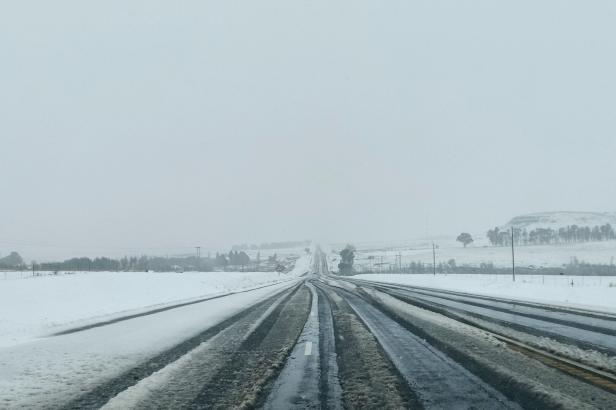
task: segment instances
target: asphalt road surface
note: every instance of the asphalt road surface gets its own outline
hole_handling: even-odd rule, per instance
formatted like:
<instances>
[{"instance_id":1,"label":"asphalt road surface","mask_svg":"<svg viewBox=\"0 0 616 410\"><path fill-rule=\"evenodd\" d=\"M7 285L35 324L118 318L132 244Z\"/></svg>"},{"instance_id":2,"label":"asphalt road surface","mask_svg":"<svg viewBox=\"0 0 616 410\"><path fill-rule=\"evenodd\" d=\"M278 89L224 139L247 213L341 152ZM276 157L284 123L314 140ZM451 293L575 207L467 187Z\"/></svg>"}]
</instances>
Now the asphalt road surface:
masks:
<instances>
[{"instance_id":1,"label":"asphalt road surface","mask_svg":"<svg viewBox=\"0 0 616 410\"><path fill-rule=\"evenodd\" d=\"M208 409L213 408L317 409L364 408L485 409L616 408L616 317L610 315L438 290L353 280L329 275L324 255L318 252L314 255L312 272L288 288L155 357L64 404L60 408Z\"/></svg>"}]
</instances>

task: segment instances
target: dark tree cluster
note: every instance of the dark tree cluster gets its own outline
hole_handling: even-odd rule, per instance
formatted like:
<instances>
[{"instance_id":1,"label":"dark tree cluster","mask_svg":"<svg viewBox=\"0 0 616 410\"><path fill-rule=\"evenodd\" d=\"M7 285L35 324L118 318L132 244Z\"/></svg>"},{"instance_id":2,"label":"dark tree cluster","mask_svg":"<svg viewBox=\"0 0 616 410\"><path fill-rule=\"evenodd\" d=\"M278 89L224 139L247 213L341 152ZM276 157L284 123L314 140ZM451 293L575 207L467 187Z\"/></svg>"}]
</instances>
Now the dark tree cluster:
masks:
<instances>
[{"instance_id":1,"label":"dark tree cluster","mask_svg":"<svg viewBox=\"0 0 616 410\"><path fill-rule=\"evenodd\" d=\"M251 264L249 256L243 251L231 251L227 254L221 254L217 253L212 264L216 267L226 268L228 266L247 266Z\"/></svg>"},{"instance_id":2,"label":"dark tree cluster","mask_svg":"<svg viewBox=\"0 0 616 410\"><path fill-rule=\"evenodd\" d=\"M212 271L216 269L225 269L229 267L250 267L255 268L249 256L244 251L231 251L227 254L218 254L213 258L206 257L199 258L195 256L163 257L134 256L115 259L105 257L89 258L85 257L68 259L61 262L34 263L34 270L51 271L183 271L187 270L204 271ZM260 257L258 257L256 262L258 266Z\"/></svg>"},{"instance_id":3,"label":"dark tree cluster","mask_svg":"<svg viewBox=\"0 0 616 410\"><path fill-rule=\"evenodd\" d=\"M342 275L349 275L353 273L353 267L355 255L355 247L351 245L347 245L340 253L341 260L338 265L339 273Z\"/></svg>"},{"instance_id":4,"label":"dark tree cluster","mask_svg":"<svg viewBox=\"0 0 616 410\"><path fill-rule=\"evenodd\" d=\"M0 269L20 269L24 267L24 262L21 256L16 252L11 252L10 254L0 259Z\"/></svg>"},{"instance_id":5,"label":"dark tree cluster","mask_svg":"<svg viewBox=\"0 0 616 410\"><path fill-rule=\"evenodd\" d=\"M610 223L595 227L572 225L558 229L544 228L537 228L529 232L526 229L514 228L513 233L513 238L514 244L521 245L532 245L587 242L612 240L616 239L616 233ZM491 244L495 246L511 246L511 232L508 230L501 230L497 227L487 232L487 236Z\"/></svg>"},{"instance_id":6,"label":"dark tree cluster","mask_svg":"<svg viewBox=\"0 0 616 410\"><path fill-rule=\"evenodd\" d=\"M134 256L115 259L104 257L90 259L86 257L68 259L62 262L54 262L35 264L34 269L46 271L163 271L184 270L188 269L202 271L209 271L213 270L214 265L211 260L202 258L200 259L194 256L186 257L152 257L144 256L138 257Z\"/></svg>"},{"instance_id":7,"label":"dark tree cluster","mask_svg":"<svg viewBox=\"0 0 616 410\"><path fill-rule=\"evenodd\" d=\"M455 259L451 259L446 262L439 262L435 267L430 263L426 263L419 261L412 261L409 265L402 267L401 273L423 274L432 273L436 267L436 272L441 273L447 273L455 271L456 267L456 263ZM396 269L394 264L389 266L391 270L393 267L392 273L396 272L400 272L400 270Z\"/></svg>"}]
</instances>

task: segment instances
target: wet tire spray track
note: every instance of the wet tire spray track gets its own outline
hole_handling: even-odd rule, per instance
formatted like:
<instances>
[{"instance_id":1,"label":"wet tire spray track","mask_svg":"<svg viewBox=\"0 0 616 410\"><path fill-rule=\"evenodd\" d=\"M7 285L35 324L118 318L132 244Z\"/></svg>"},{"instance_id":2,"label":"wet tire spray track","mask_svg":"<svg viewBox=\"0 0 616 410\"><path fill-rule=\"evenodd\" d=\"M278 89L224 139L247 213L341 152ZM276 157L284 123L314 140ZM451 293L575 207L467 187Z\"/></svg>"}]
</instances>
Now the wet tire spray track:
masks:
<instances>
[{"instance_id":1,"label":"wet tire spray track","mask_svg":"<svg viewBox=\"0 0 616 410\"><path fill-rule=\"evenodd\" d=\"M273 380L281 370L290 351L296 343L310 310L311 300L311 295L307 287L302 286L294 293L289 301L278 308L276 314L270 315L242 344L240 348L227 359L226 363L204 387L201 392L188 407L195 409L226 408L253 408L261 405L260 401L264 400Z\"/></svg>"},{"instance_id":2,"label":"wet tire spray track","mask_svg":"<svg viewBox=\"0 0 616 410\"><path fill-rule=\"evenodd\" d=\"M376 291L364 288L370 295L372 302L402 326L442 351L479 377L525 408L586 408L584 403L592 403L588 408L614 408L609 404L616 401L615 395L610 394L598 383L589 383L583 378L576 376L558 366L545 366L546 362L526 354L520 354L520 349L508 344L504 344L487 332L464 321L452 319L435 312L414 306L386 292Z\"/></svg>"},{"instance_id":3,"label":"wet tire spray track","mask_svg":"<svg viewBox=\"0 0 616 410\"><path fill-rule=\"evenodd\" d=\"M322 291L316 289L309 281L307 285L312 293L312 305L310 314L299 339L287 361L286 365L278 377L263 408L272 409L290 408L299 409L311 408L330 409L341 409L341 390L339 382L333 319L330 304Z\"/></svg>"},{"instance_id":4,"label":"wet tire spray track","mask_svg":"<svg viewBox=\"0 0 616 410\"><path fill-rule=\"evenodd\" d=\"M266 409L279 409L286 408L291 409L320 408L320 367L319 354L320 350L318 308L318 297L312 285L308 284L312 297L310 313L304 326L300 337L287 360L286 364L273 385L264 407Z\"/></svg>"},{"instance_id":5,"label":"wet tire spray track","mask_svg":"<svg viewBox=\"0 0 616 410\"><path fill-rule=\"evenodd\" d=\"M286 292L270 304L252 309L249 314L200 345L170 365L112 399L104 408L111 410L122 410L126 408L145 409L188 408L203 389L226 363L227 359L237 351L248 337L271 315L276 315L279 310L290 298L293 292Z\"/></svg>"},{"instance_id":6,"label":"wet tire spray track","mask_svg":"<svg viewBox=\"0 0 616 410\"><path fill-rule=\"evenodd\" d=\"M317 288L319 308L319 336L321 375L320 385L321 391L321 403L325 409L340 409L342 393L339 378L339 373L337 361L336 347L334 327L331 304L329 300L321 289Z\"/></svg>"},{"instance_id":7,"label":"wet tire spray track","mask_svg":"<svg viewBox=\"0 0 616 410\"><path fill-rule=\"evenodd\" d=\"M385 354L374 337L353 311L346 301L342 298L331 288L319 282L318 287L331 307L335 336L335 345L341 390L342 406L349 409L364 408L419 408L418 403L402 377Z\"/></svg>"},{"instance_id":8,"label":"wet tire spray track","mask_svg":"<svg viewBox=\"0 0 616 410\"><path fill-rule=\"evenodd\" d=\"M419 398L424 408L444 408L507 409L520 408L516 404L511 402L498 392L462 367L437 349L411 333L373 306L356 296L343 291L343 296L377 338L386 352Z\"/></svg>"}]
</instances>

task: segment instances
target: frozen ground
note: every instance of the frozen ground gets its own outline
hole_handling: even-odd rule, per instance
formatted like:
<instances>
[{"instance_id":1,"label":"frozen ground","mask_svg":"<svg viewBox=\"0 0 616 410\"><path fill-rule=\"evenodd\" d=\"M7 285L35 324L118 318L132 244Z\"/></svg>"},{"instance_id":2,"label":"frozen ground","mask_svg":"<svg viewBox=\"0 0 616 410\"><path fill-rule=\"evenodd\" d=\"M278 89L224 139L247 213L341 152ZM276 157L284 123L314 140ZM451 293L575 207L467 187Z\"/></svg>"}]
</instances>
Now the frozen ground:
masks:
<instances>
[{"instance_id":1,"label":"frozen ground","mask_svg":"<svg viewBox=\"0 0 616 410\"><path fill-rule=\"evenodd\" d=\"M84 272L68 275L20 278L20 272L8 272L6 280L0 280L0 348L17 344L69 328L111 318L193 299L241 291L283 281L302 274L308 269L309 256L303 256L296 263L295 269L286 275L273 272L217 272L201 273L195 272L173 273L109 272Z\"/></svg>"},{"instance_id":2,"label":"frozen ground","mask_svg":"<svg viewBox=\"0 0 616 410\"><path fill-rule=\"evenodd\" d=\"M581 261L596 264L611 264L616 263L616 241L595 242L571 244L520 246L516 247L516 265L526 267L560 267L571 262L574 257ZM407 265L413 262L421 262L432 265L432 246L430 240L419 240L396 244L388 244L380 247L376 244L362 245L357 246L355 265L359 270L371 268L378 272L382 256L383 269L387 269L390 264L397 264L396 255L400 254L402 258L402 264ZM465 265L478 266L482 263L492 263L497 267L506 267L511 265L511 249L507 247L499 247L483 245L481 240L477 239L478 244L465 248L453 238L441 238L435 240L437 264L441 262L446 263L451 259L455 259L457 265Z\"/></svg>"},{"instance_id":3,"label":"frozen ground","mask_svg":"<svg viewBox=\"0 0 616 410\"><path fill-rule=\"evenodd\" d=\"M607 223L611 224L612 226L616 225L616 213L612 212L575 212L558 211L554 212L542 212L519 215L500 228L506 230L513 226L526 229L528 231L538 228L549 228L557 230L562 227L576 225L582 227L587 226L591 227L603 225Z\"/></svg>"},{"instance_id":4,"label":"frozen ground","mask_svg":"<svg viewBox=\"0 0 616 410\"><path fill-rule=\"evenodd\" d=\"M442 289L542 303L587 309L606 311L616 313L616 277L604 276L586 276L524 275L517 276L514 283L510 275L452 274L439 274L435 276L430 274L363 274L352 277L359 279Z\"/></svg>"}]
</instances>

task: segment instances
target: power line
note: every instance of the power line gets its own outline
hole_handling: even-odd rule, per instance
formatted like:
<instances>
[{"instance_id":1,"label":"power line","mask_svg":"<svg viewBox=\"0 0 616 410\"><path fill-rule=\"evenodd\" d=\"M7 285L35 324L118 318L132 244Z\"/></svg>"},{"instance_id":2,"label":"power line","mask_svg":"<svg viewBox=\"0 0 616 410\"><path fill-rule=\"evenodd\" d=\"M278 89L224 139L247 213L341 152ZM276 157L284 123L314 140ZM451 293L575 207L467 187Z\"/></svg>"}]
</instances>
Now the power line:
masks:
<instances>
[{"instance_id":1,"label":"power line","mask_svg":"<svg viewBox=\"0 0 616 410\"><path fill-rule=\"evenodd\" d=\"M433 243L432 242L433 259L433 274L435 277L436 273L436 266L435 249L435 244Z\"/></svg>"},{"instance_id":2,"label":"power line","mask_svg":"<svg viewBox=\"0 0 616 410\"><path fill-rule=\"evenodd\" d=\"M514 229L512 225L511 230L511 242L512 262L512 276L514 283L515 281L515 262L514 243Z\"/></svg>"}]
</instances>

